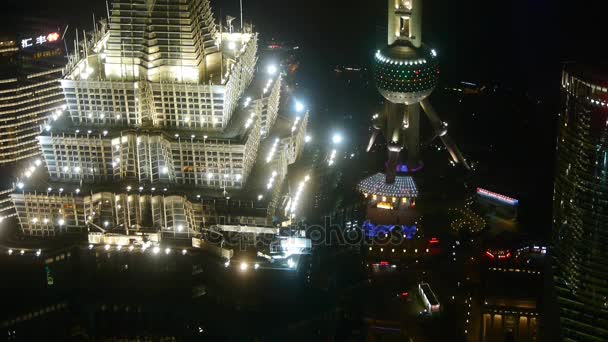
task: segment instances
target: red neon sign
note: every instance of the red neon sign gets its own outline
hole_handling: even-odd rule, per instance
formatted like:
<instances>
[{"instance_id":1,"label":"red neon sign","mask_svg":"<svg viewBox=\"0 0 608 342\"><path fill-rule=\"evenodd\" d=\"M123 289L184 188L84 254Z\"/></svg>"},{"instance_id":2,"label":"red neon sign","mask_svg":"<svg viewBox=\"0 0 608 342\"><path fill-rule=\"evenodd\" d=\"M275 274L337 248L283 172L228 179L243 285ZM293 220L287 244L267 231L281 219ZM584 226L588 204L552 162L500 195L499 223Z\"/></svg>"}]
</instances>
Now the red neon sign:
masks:
<instances>
[{"instance_id":1,"label":"red neon sign","mask_svg":"<svg viewBox=\"0 0 608 342\"><path fill-rule=\"evenodd\" d=\"M498 258L501 259L507 259L511 257L511 253L509 252L505 255L499 255Z\"/></svg>"},{"instance_id":2,"label":"red neon sign","mask_svg":"<svg viewBox=\"0 0 608 342\"><path fill-rule=\"evenodd\" d=\"M434 237L430 239L429 242L431 244L438 244L439 242L439 240L435 237Z\"/></svg>"},{"instance_id":3,"label":"red neon sign","mask_svg":"<svg viewBox=\"0 0 608 342\"><path fill-rule=\"evenodd\" d=\"M52 42L57 41L60 37L59 33L55 32L54 32L47 35L47 40L48 42Z\"/></svg>"}]
</instances>

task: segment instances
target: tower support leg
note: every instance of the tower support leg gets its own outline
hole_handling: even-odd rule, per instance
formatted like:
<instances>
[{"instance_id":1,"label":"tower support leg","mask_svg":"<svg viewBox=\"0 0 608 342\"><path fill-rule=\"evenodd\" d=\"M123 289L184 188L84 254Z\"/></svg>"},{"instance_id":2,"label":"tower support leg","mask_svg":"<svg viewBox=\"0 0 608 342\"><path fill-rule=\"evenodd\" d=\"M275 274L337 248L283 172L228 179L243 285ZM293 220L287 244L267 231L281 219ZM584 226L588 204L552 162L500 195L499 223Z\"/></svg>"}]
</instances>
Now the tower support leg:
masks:
<instances>
[{"instance_id":1,"label":"tower support leg","mask_svg":"<svg viewBox=\"0 0 608 342\"><path fill-rule=\"evenodd\" d=\"M405 114L407 117L408 126L405 130L405 137L407 149L407 166L410 168L415 168L419 165L420 161L420 114L420 106L417 102L416 104L408 105L407 107L407 111Z\"/></svg>"}]
</instances>

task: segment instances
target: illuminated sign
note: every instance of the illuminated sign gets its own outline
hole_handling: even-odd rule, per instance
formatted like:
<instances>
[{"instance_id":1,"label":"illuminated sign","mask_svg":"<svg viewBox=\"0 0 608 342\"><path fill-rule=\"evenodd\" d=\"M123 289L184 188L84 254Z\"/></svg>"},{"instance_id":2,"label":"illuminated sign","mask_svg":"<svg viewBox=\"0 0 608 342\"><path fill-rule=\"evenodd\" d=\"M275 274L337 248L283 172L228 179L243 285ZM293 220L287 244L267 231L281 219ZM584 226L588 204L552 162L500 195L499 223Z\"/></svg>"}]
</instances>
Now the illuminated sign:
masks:
<instances>
[{"instance_id":1,"label":"illuminated sign","mask_svg":"<svg viewBox=\"0 0 608 342\"><path fill-rule=\"evenodd\" d=\"M30 38L25 38L21 40L21 47L23 48L27 48L31 47L35 45L43 45L47 43L57 42L60 38L60 34L56 32L55 32L45 35L41 35L36 37Z\"/></svg>"},{"instance_id":2,"label":"illuminated sign","mask_svg":"<svg viewBox=\"0 0 608 342\"><path fill-rule=\"evenodd\" d=\"M480 188L477 188L477 194L481 196L501 202L510 205L514 206L518 205L518 200L499 194Z\"/></svg>"},{"instance_id":3,"label":"illuminated sign","mask_svg":"<svg viewBox=\"0 0 608 342\"><path fill-rule=\"evenodd\" d=\"M417 231L417 227L415 225L410 227L403 225L404 226L394 225L375 225L369 221L364 221L362 228L365 232L367 237L375 238L381 234L387 236L396 228L400 228L404 236L407 240L411 240L415 236Z\"/></svg>"},{"instance_id":4,"label":"illuminated sign","mask_svg":"<svg viewBox=\"0 0 608 342\"><path fill-rule=\"evenodd\" d=\"M500 260L509 259L511 256L511 252L507 250L492 250L488 249L485 253L485 254L488 258L493 259L497 258Z\"/></svg>"}]
</instances>

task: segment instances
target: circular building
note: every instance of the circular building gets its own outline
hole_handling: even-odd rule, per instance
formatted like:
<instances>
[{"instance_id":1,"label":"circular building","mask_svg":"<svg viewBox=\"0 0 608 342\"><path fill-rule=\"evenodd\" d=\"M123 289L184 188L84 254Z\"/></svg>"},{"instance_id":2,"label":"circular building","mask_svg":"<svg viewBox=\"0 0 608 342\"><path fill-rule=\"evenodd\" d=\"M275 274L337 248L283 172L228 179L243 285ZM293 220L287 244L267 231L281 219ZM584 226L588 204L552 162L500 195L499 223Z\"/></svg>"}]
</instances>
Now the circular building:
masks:
<instances>
[{"instance_id":1,"label":"circular building","mask_svg":"<svg viewBox=\"0 0 608 342\"><path fill-rule=\"evenodd\" d=\"M419 102L431 94L437 84L440 73L435 51L423 45L418 48L412 45L411 41L403 40L396 40L395 42L376 52L373 63L374 69L374 76L377 89L386 99L393 103L405 104L409 105Z\"/></svg>"},{"instance_id":2,"label":"circular building","mask_svg":"<svg viewBox=\"0 0 608 342\"><path fill-rule=\"evenodd\" d=\"M394 210L407 208L415 206L415 201L418 196L418 191L414 181L411 176L400 175L396 176L395 182L390 184L385 182L385 175L382 173L377 173L365 179L358 184L357 189L367 198L371 198L370 205L376 208Z\"/></svg>"}]
</instances>

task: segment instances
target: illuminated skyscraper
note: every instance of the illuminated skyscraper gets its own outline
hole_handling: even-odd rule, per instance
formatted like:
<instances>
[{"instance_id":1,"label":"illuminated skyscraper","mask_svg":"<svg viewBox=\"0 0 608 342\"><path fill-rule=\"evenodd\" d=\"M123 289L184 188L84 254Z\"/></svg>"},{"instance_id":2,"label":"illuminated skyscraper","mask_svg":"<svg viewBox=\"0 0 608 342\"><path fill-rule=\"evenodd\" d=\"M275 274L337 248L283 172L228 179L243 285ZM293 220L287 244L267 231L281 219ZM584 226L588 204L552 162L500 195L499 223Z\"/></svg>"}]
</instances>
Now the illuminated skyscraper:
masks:
<instances>
[{"instance_id":1,"label":"illuminated skyscraper","mask_svg":"<svg viewBox=\"0 0 608 342\"><path fill-rule=\"evenodd\" d=\"M41 124L51 116L54 111L62 109L65 103L59 82L65 62L65 55L64 46L60 33L55 31L27 27L23 32L4 34L0 34L0 164L7 164L35 156L40 154L36 138L40 131Z\"/></svg>"},{"instance_id":2,"label":"illuminated skyscraper","mask_svg":"<svg viewBox=\"0 0 608 342\"><path fill-rule=\"evenodd\" d=\"M573 64L566 66L562 76L562 93L557 150L556 175L554 193L554 211L553 252L555 264L555 283L559 306L563 339L570 341L608 341L608 248L608 161L608 69Z\"/></svg>"},{"instance_id":3,"label":"illuminated skyscraper","mask_svg":"<svg viewBox=\"0 0 608 342\"><path fill-rule=\"evenodd\" d=\"M209 0L168 0L160 1L128 0L113 2L108 24L104 19L93 32L80 36L60 84L68 107L45 124L39 143L48 174L46 182L29 182L20 178L13 200L23 230L26 234L45 236L64 231L88 231L134 233L146 231L187 238L198 233L203 226L218 224L270 225L288 165L296 160L303 143L308 116L294 117L293 128L282 130L273 126L278 114L282 78L279 72L256 71L258 35L247 26L237 32L229 21L226 27L215 24Z\"/></svg>"}]
</instances>

